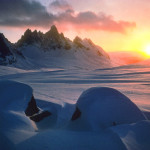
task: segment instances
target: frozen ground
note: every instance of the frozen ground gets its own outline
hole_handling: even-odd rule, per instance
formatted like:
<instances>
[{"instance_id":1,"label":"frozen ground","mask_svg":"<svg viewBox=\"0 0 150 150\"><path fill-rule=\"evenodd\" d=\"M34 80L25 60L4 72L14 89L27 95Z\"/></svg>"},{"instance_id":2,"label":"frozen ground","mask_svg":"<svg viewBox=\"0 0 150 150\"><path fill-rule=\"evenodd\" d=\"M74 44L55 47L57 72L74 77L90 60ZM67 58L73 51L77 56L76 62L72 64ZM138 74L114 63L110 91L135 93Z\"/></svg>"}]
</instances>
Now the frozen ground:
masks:
<instances>
[{"instance_id":1,"label":"frozen ground","mask_svg":"<svg viewBox=\"0 0 150 150\"><path fill-rule=\"evenodd\" d=\"M149 115L150 107L150 66L142 64L144 65L134 65L118 67L114 68L89 70L88 69L84 70L72 68L72 69L57 68L34 70L23 70L4 66L0 66L0 81L9 80L18 81L26 84L32 87L37 104L42 109L51 111L55 114L56 113L57 119L48 117L41 122L33 125L33 121L29 124L30 120L26 120L22 125L20 122L20 128L11 128L11 124L9 124L7 131L4 131L2 125L0 127L1 131L0 138L1 147L7 147L7 149L29 149L36 150L41 149L45 150L49 149L82 150L86 150L101 149L108 150L112 149L117 150L122 150L126 149L131 150L150 150L150 121L140 121L133 124L125 124L108 128L102 131L86 131L76 128L72 129L66 128L66 125L75 110L75 103L83 91L92 87L106 87L115 88L125 95L143 111L146 111L147 116ZM17 115L18 118L23 118L26 116L19 110L17 113L12 110L11 115ZM0 120L4 117L2 111ZM29 125L29 129L25 128ZM6 123L7 119L5 119Z\"/></svg>"},{"instance_id":2,"label":"frozen ground","mask_svg":"<svg viewBox=\"0 0 150 150\"><path fill-rule=\"evenodd\" d=\"M34 92L35 98L53 102L58 103L62 103L66 102L69 103L74 104L82 92L87 89L91 87L98 87L96 86L105 87L111 87L116 89L120 91L131 99L135 103L141 108L145 109L150 110L150 91L150 67L147 65L128 65L130 66L125 66L113 68L104 69L90 70L70 69L56 68L49 69L31 70L24 70L8 67L0 66L0 80L12 80L21 82L29 85L33 88Z\"/></svg>"}]
</instances>

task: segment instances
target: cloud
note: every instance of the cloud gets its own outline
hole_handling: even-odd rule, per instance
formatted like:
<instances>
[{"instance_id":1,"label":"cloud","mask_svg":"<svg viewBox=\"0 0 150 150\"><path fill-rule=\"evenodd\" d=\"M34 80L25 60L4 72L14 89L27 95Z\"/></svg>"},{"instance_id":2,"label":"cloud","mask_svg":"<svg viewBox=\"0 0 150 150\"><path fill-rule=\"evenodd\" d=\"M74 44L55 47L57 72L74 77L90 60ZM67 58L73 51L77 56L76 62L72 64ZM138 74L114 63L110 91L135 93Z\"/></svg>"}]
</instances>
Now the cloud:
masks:
<instances>
[{"instance_id":1,"label":"cloud","mask_svg":"<svg viewBox=\"0 0 150 150\"><path fill-rule=\"evenodd\" d=\"M136 27L136 25L134 22L122 21L117 21L111 16L105 14L101 12L102 13L96 14L97 13L91 11L79 12L75 12L73 9L66 1L62 0L57 0L50 3L49 8L51 8L55 10L57 10L57 14L52 13L52 11L47 11L47 8L40 3L35 1L21 0L1 0L0 9L0 26L16 26L14 27L26 26L30 27L31 26L39 27L48 28L51 26L49 25L55 24L62 28L66 29L67 26L71 26L74 30L82 31L80 30L102 30L112 32L126 33L128 29L132 29Z\"/></svg>"},{"instance_id":2,"label":"cloud","mask_svg":"<svg viewBox=\"0 0 150 150\"><path fill-rule=\"evenodd\" d=\"M36 26L36 25L40 26L44 26L53 22L53 15L48 13L45 7L38 2L34 1L22 0L1 0L0 3L0 25L3 26Z\"/></svg>"},{"instance_id":3,"label":"cloud","mask_svg":"<svg viewBox=\"0 0 150 150\"><path fill-rule=\"evenodd\" d=\"M111 32L119 32L125 34L129 29L131 30L135 28L136 26L137 25L133 22L121 21L115 21L112 16L108 16L103 13L96 14L96 13L89 11L85 12L81 12L76 14L64 13L60 14L57 18L57 22L61 23L61 25L64 25L68 23L68 24L72 25L73 28L81 30L103 30Z\"/></svg>"},{"instance_id":4,"label":"cloud","mask_svg":"<svg viewBox=\"0 0 150 150\"><path fill-rule=\"evenodd\" d=\"M62 0L55 0L57 1L53 1L53 2L49 4L49 6L51 9L55 9L56 11L56 9L60 11L74 12L74 11L71 5L69 5L66 1Z\"/></svg>"}]
</instances>

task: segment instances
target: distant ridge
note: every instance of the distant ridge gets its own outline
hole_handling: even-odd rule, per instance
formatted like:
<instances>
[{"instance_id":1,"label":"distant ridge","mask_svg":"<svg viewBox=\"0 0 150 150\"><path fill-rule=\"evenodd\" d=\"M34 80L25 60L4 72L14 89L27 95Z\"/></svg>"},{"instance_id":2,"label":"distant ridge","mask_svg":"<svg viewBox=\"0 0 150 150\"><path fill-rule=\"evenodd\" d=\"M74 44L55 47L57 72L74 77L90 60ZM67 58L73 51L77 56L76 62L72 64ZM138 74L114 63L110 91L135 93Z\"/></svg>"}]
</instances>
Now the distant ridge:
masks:
<instances>
[{"instance_id":1,"label":"distant ridge","mask_svg":"<svg viewBox=\"0 0 150 150\"><path fill-rule=\"evenodd\" d=\"M96 45L89 39L83 39L83 40L79 37L78 36L72 41L68 38L65 37L63 33L59 33L55 25L53 25L45 34L40 31L34 30L33 32L29 29L27 29L19 40L14 44L10 43L1 33L0 44L4 41L6 41L3 47L3 50L1 47L0 52L0 64L3 65L13 64L17 67L22 68L30 65L30 68L53 67L53 66L62 67L70 66L71 67L72 65L80 68L84 68L84 67L88 68L88 66L94 66L94 68L99 68L107 66L111 66L110 65L109 55L100 47ZM9 55L11 58L7 59ZM17 53L20 56L16 56Z\"/></svg>"},{"instance_id":2,"label":"distant ridge","mask_svg":"<svg viewBox=\"0 0 150 150\"><path fill-rule=\"evenodd\" d=\"M18 51L13 44L8 41L2 33L0 33L0 65L6 65L16 63L17 59L18 56L23 57L23 54L22 56L21 52Z\"/></svg>"}]
</instances>

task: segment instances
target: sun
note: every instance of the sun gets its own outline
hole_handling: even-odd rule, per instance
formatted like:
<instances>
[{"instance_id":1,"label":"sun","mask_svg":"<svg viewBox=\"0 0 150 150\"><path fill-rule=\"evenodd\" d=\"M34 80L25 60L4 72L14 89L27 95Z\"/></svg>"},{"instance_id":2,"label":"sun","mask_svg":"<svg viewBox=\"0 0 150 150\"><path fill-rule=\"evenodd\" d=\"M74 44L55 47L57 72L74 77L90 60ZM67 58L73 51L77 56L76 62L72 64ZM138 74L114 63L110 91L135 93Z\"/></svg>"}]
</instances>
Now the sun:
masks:
<instances>
[{"instance_id":1,"label":"sun","mask_svg":"<svg viewBox=\"0 0 150 150\"><path fill-rule=\"evenodd\" d=\"M146 54L150 56L150 45L147 45L144 50Z\"/></svg>"}]
</instances>

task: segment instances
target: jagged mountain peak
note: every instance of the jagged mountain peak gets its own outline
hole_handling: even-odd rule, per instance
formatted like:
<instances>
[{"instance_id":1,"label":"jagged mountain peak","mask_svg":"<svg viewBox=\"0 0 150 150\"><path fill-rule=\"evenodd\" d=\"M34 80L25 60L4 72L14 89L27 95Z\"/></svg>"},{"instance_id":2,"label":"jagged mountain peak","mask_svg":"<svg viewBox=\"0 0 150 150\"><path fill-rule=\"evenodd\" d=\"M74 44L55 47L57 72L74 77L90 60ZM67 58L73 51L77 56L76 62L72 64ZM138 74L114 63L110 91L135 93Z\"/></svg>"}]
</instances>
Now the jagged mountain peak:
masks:
<instances>
[{"instance_id":1,"label":"jagged mountain peak","mask_svg":"<svg viewBox=\"0 0 150 150\"><path fill-rule=\"evenodd\" d=\"M0 33L0 38L5 38L3 33Z\"/></svg>"},{"instance_id":2,"label":"jagged mountain peak","mask_svg":"<svg viewBox=\"0 0 150 150\"><path fill-rule=\"evenodd\" d=\"M42 36L43 36L42 32L37 32L37 30L34 30L33 32L29 29L28 29L24 32L24 36L23 34L20 40L18 40L17 44L16 42L17 47L20 47L26 45L30 45L37 42L41 42Z\"/></svg>"},{"instance_id":3,"label":"jagged mountain peak","mask_svg":"<svg viewBox=\"0 0 150 150\"><path fill-rule=\"evenodd\" d=\"M83 40L79 37L77 35L73 41L73 44L78 48L86 48L83 43Z\"/></svg>"},{"instance_id":4,"label":"jagged mountain peak","mask_svg":"<svg viewBox=\"0 0 150 150\"><path fill-rule=\"evenodd\" d=\"M33 32L29 29L27 29L24 34L25 35L31 35L32 33Z\"/></svg>"},{"instance_id":5,"label":"jagged mountain peak","mask_svg":"<svg viewBox=\"0 0 150 150\"><path fill-rule=\"evenodd\" d=\"M1 33L0 34L0 54L3 56L7 55L11 55L11 50L10 52L8 42L4 35Z\"/></svg>"},{"instance_id":6,"label":"jagged mountain peak","mask_svg":"<svg viewBox=\"0 0 150 150\"><path fill-rule=\"evenodd\" d=\"M97 52L99 48L100 49L101 49L99 53L100 56L106 56L101 47L96 46L90 39L82 39L78 36L75 37L73 41L65 37L63 33L59 33L57 27L54 25L52 25L49 31L47 31L44 35L41 31L37 32L37 30L33 31L33 32L29 29L27 29L23 36L21 38L17 43L18 48L19 47L31 45L36 45L45 51L49 51L58 49L62 49L66 50L75 49L76 52L78 49L82 50L86 50L95 49Z\"/></svg>"},{"instance_id":7,"label":"jagged mountain peak","mask_svg":"<svg viewBox=\"0 0 150 150\"><path fill-rule=\"evenodd\" d=\"M85 66L85 67L89 65L97 67L99 63L102 64L109 64L108 56L106 52L100 47L96 45L89 39L81 39L80 37L76 36L74 40L72 42L69 38L65 37L63 33L59 33L55 25L53 25L49 31L45 33L45 34L40 31L36 30L32 31L29 29L27 29L22 36L20 40L16 43L14 45L6 41L6 46L8 46L8 51L7 56L6 54L3 59L0 51L0 55L1 55L0 59L6 60L9 60L5 58L10 55L8 53L12 54L12 58L17 58L17 63L14 63L17 65L18 62L21 62L21 64L28 63L33 66L39 62L39 67L42 66L52 66L52 64L56 64L59 66L67 65L80 66ZM3 39L5 39L2 33L0 36ZM0 42L3 41L2 39ZM56 63L59 62L59 64ZM7 51L6 49L5 52ZM9 64L11 63L6 63Z\"/></svg>"},{"instance_id":8,"label":"jagged mountain peak","mask_svg":"<svg viewBox=\"0 0 150 150\"><path fill-rule=\"evenodd\" d=\"M76 36L73 41L73 42L76 41L82 41L82 39L78 36Z\"/></svg>"},{"instance_id":9,"label":"jagged mountain peak","mask_svg":"<svg viewBox=\"0 0 150 150\"><path fill-rule=\"evenodd\" d=\"M55 25L52 25L50 30L47 32L46 32L44 36L46 37L44 38L49 38L49 40L57 40L61 37L58 36L60 36L58 31Z\"/></svg>"},{"instance_id":10,"label":"jagged mountain peak","mask_svg":"<svg viewBox=\"0 0 150 150\"><path fill-rule=\"evenodd\" d=\"M12 52L12 48L11 44L5 37L1 32L0 35L0 64L3 65L10 64L16 61L14 56Z\"/></svg>"},{"instance_id":11,"label":"jagged mountain peak","mask_svg":"<svg viewBox=\"0 0 150 150\"><path fill-rule=\"evenodd\" d=\"M51 31L58 32L57 27L54 25L51 26Z\"/></svg>"},{"instance_id":12,"label":"jagged mountain peak","mask_svg":"<svg viewBox=\"0 0 150 150\"><path fill-rule=\"evenodd\" d=\"M92 40L88 38L85 38L84 41L87 41L89 45L94 46L96 45L92 42Z\"/></svg>"}]
</instances>

